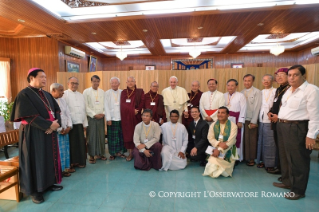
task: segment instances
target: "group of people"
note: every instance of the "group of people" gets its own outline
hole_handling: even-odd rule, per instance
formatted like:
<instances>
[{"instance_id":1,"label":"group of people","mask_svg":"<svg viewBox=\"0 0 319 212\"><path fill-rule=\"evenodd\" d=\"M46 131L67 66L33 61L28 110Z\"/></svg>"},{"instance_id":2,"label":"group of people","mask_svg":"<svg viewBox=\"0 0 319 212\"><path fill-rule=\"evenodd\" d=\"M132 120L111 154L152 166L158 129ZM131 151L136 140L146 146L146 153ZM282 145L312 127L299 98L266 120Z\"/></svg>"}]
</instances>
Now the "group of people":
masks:
<instances>
[{"instance_id":1,"label":"group of people","mask_svg":"<svg viewBox=\"0 0 319 212\"><path fill-rule=\"evenodd\" d=\"M88 153L89 163L95 164L97 160L107 160L105 152L105 124L107 129L109 161L120 157L130 161L134 158L134 168L142 170L155 169L161 171L185 169L188 157L190 161L198 161L201 166L205 167L203 175L215 178L221 175L227 177L232 175L235 164L244 160L248 166L253 166L257 163L257 168L265 168L268 173L281 174L274 186L291 190L295 195L286 195L288 199L304 198L310 169L310 154L319 130L319 89L305 80L306 69L299 64L288 68L282 68L275 72L276 82L280 85L277 89L273 87L274 77L268 74L262 77L263 90L261 91L253 86L255 76L248 74L243 77L244 90L237 92L238 82L235 78L227 80L227 92L223 94L217 90L218 81L212 78L207 81L208 92L200 92L200 82L192 81L190 93L178 85L178 77L170 76L168 88L163 89L162 94L158 94L159 84L155 81L151 83L149 92L145 93L143 89L137 88L135 78L127 77L127 88L123 90L119 89L120 79L114 76L110 80L111 89L105 92L99 88L100 78L96 74L91 77L92 87L85 89L83 93L78 92L79 80L75 77L68 78L68 91L59 83L52 83L49 93L41 89L46 85L46 76L43 70L38 68L30 69L27 76L29 86L18 93L14 103L11 121L21 122L19 143L20 169L20 186L23 193L30 195L35 203L43 203L43 192L47 190L61 190L62 186L54 185L61 182L61 177L68 177L75 171L75 167L85 168Z\"/></svg>"}]
</instances>

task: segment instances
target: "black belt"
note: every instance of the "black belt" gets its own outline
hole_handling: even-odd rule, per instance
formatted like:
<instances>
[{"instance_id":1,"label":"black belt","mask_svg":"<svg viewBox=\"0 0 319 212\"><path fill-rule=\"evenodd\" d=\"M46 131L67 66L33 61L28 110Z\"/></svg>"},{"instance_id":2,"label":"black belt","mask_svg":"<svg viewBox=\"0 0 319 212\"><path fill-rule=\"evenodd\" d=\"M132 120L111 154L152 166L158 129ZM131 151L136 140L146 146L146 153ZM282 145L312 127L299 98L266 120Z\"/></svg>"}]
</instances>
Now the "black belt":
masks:
<instances>
[{"instance_id":1,"label":"black belt","mask_svg":"<svg viewBox=\"0 0 319 212\"><path fill-rule=\"evenodd\" d=\"M310 120L291 120L279 119L278 122L283 123L293 124L297 124L307 122Z\"/></svg>"}]
</instances>

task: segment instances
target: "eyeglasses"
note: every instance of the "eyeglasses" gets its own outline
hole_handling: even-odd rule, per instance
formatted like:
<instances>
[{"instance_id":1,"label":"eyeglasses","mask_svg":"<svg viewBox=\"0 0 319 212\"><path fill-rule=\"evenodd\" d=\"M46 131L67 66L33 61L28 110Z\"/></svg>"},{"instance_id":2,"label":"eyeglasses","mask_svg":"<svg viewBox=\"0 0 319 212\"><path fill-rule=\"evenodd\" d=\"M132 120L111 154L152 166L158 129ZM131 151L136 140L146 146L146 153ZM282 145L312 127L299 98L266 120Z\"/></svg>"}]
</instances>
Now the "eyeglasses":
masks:
<instances>
[{"instance_id":1,"label":"eyeglasses","mask_svg":"<svg viewBox=\"0 0 319 212\"><path fill-rule=\"evenodd\" d=\"M79 85L79 83L77 83L71 82L71 85Z\"/></svg>"},{"instance_id":2,"label":"eyeglasses","mask_svg":"<svg viewBox=\"0 0 319 212\"><path fill-rule=\"evenodd\" d=\"M287 76L287 74L276 74L276 77L282 77Z\"/></svg>"}]
</instances>

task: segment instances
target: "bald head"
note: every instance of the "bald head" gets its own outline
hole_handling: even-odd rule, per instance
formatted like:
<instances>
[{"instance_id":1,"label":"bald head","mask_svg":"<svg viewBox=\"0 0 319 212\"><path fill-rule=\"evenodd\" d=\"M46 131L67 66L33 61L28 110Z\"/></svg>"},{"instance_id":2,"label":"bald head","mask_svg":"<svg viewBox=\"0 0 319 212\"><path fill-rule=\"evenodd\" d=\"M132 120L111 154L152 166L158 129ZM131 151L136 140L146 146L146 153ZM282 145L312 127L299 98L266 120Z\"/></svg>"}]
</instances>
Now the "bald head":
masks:
<instances>
[{"instance_id":1,"label":"bald head","mask_svg":"<svg viewBox=\"0 0 319 212\"><path fill-rule=\"evenodd\" d=\"M193 81L191 85L191 90L195 93L197 93L200 87L200 85L199 81Z\"/></svg>"}]
</instances>

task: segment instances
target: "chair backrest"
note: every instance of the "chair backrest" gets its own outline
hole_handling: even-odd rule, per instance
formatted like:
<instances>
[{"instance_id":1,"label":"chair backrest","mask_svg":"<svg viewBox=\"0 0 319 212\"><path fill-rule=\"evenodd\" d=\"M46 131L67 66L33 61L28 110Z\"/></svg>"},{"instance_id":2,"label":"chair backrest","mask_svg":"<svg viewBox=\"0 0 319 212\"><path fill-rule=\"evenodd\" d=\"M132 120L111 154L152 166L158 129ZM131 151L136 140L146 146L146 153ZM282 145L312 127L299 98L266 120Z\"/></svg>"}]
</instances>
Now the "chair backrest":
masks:
<instances>
[{"instance_id":1,"label":"chair backrest","mask_svg":"<svg viewBox=\"0 0 319 212\"><path fill-rule=\"evenodd\" d=\"M0 148L4 146L13 144L19 142L19 130L14 130L12 131L0 133Z\"/></svg>"}]
</instances>

